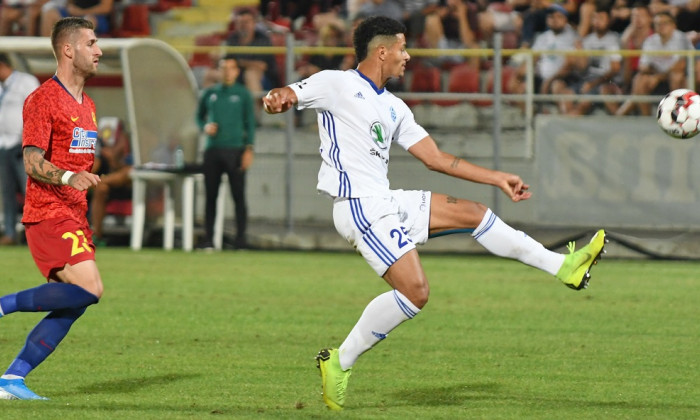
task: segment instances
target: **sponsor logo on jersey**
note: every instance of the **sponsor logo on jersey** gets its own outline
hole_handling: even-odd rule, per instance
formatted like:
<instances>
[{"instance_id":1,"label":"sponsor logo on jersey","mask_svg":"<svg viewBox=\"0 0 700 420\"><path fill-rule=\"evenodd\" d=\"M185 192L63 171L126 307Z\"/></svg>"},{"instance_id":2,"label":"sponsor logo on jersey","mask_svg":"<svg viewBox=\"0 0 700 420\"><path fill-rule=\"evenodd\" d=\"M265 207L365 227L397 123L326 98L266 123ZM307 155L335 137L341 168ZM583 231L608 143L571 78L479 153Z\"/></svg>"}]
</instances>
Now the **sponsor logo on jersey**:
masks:
<instances>
[{"instance_id":1,"label":"sponsor logo on jersey","mask_svg":"<svg viewBox=\"0 0 700 420\"><path fill-rule=\"evenodd\" d=\"M363 99L363 100L365 99L361 92L358 91L354 96L356 98Z\"/></svg>"},{"instance_id":2,"label":"sponsor logo on jersey","mask_svg":"<svg viewBox=\"0 0 700 420\"><path fill-rule=\"evenodd\" d=\"M302 87L308 83L305 81L301 81L296 84L297 88L302 89L304 88Z\"/></svg>"},{"instance_id":3,"label":"sponsor logo on jersey","mask_svg":"<svg viewBox=\"0 0 700 420\"><path fill-rule=\"evenodd\" d=\"M371 124L370 129L370 134L373 140L377 145L380 149L385 150L389 147L385 137L385 131L383 127L379 121L376 121Z\"/></svg>"},{"instance_id":4,"label":"sponsor logo on jersey","mask_svg":"<svg viewBox=\"0 0 700 420\"><path fill-rule=\"evenodd\" d=\"M388 165L389 161L389 159L384 157L380 151L375 149L376 148L372 148L371 150L370 148L370 154L371 156L375 156L382 160L384 163L384 164Z\"/></svg>"},{"instance_id":5,"label":"sponsor logo on jersey","mask_svg":"<svg viewBox=\"0 0 700 420\"><path fill-rule=\"evenodd\" d=\"M86 130L80 127L75 127L73 130L73 134L70 146L69 153L87 153L94 154L97 140L97 131L90 130Z\"/></svg>"},{"instance_id":6,"label":"sponsor logo on jersey","mask_svg":"<svg viewBox=\"0 0 700 420\"><path fill-rule=\"evenodd\" d=\"M390 115L393 122L395 122L397 117L396 114L395 110L392 105L392 107L390 107Z\"/></svg>"},{"instance_id":7,"label":"sponsor logo on jersey","mask_svg":"<svg viewBox=\"0 0 700 420\"><path fill-rule=\"evenodd\" d=\"M77 122L79 118L79 116L73 117L72 115L70 118L72 122Z\"/></svg>"}]
</instances>

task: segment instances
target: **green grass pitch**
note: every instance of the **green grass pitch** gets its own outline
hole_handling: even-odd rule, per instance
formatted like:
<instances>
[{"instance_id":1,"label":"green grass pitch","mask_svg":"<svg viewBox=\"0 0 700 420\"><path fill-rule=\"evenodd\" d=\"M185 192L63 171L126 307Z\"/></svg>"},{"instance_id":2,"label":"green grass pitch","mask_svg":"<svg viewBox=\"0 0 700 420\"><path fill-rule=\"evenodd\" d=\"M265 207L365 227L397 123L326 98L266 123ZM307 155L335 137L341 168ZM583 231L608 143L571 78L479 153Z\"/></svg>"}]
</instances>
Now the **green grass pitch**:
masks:
<instances>
[{"instance_id":1,"label":"green grass pitch","mask_svg":"<svg viewBox=\"0 0 700 420\"><path fill-rule=\"evenodd\" d=\"M31 389L52 399L46 402L0 401L0 419L39 418L68 419L113 418L163 419L232 418L541 419L687 419L700 417L700 362L698 318L700 267L698 262L603 260L594 269L589 290L570 291L551 276L513 261L481 256L423 256L423 264L431 283L431 301L415 319L402 325L357 362L350 382L346 409L340 414L327 411L320 398L320 379L313 357L322 346L338 346L371 298L388 289L359 256L349 253L267 252L184 253L155 250L101 249L97 256L105 287L105 296L80 319L55 353L26 379ZM2 248L0 295L39 285L43 281L26 248ZM0 371L9 364L42 314L17 313L0 319Z\"/></svg>"}]
</instances>

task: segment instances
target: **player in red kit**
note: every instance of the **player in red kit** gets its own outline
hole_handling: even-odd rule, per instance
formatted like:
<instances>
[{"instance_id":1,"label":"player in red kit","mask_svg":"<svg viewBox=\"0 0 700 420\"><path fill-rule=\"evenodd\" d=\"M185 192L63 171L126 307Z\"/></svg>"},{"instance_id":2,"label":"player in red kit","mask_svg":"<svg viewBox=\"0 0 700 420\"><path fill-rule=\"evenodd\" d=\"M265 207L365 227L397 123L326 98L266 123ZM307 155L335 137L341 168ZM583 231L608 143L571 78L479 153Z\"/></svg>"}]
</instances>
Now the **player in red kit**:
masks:
<instances>
[{"instance_id":1,"label":"player in red kit","mask_svg":"<svg viewBox=\"0 0 700 420\"><path fill-rule=\"evenodd\" d=\"M56 22L50 39L57 62L57 73L33 92L24 103L23 152L25 170L29 176L23 218L29 249L40 271L47 279L47 284L0 297L0 317L16 312L49 312L27 336L25 345L0 379L0 399L45 399L26 387L24 378L51 354L68 332L73 323L84 313L87 307L98 302L103 292L102 281L95 260L95 251L87 218L87 189L100 183L99 177L89 172L93 166L97 129L94 103L83 91L85 81L96 73L101 51L98 46L92 23L82 18L69 17Z\"/></svg>"}]
</instances>

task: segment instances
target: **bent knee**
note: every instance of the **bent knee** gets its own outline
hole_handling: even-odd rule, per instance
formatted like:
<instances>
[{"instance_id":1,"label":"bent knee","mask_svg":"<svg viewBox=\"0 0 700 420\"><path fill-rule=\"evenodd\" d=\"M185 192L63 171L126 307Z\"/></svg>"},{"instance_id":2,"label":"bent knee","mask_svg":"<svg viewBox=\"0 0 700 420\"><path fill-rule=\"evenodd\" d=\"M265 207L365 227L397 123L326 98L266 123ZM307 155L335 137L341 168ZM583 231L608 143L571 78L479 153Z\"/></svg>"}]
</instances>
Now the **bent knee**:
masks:
<instances>
[{"instance_id":1,"label":"bent knee","mask_svg":"<svg viewBox=\"0 0 700 420\"><path fill-rule=\"evenodd\" d=\"M401 292L406 298L410 300L412 304L421 309L426 305L429 299L429 288L427 284L423 285L412 287L408 290Z\"/></svg>"},{"instance_id":2,"label":"bent knee","mask_svg":"<svg viewBox=\"0 0 700 420\"><path fill-rule=\"evenodd\" d=\"M96 296L97 300L98 301L94 303L99 303L99 301L102 297L104 290L103 284L99 283L101 284L97 285L91 290L85 289L89 292Z\"/></svg>"}]
</instances>

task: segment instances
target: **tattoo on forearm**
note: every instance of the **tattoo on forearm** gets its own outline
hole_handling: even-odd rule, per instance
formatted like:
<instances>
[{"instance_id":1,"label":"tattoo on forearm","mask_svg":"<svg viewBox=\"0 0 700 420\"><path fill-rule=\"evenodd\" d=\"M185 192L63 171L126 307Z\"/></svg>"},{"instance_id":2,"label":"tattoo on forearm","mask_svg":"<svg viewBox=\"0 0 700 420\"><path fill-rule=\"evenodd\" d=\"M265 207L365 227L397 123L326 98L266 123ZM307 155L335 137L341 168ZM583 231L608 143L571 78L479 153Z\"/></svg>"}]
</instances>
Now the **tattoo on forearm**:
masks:
<instances>
[{"instance_id":1,"label":"tattoo on forearm","mask_svg":"<svg viewBox=\"0 0 700 420\"><path fill-rule=\"evenodd\" d=\"M447 198L446 200L448 204L456 204L458 199L452 196L447 196Z\"/></svg>"},{"instance_id":2,"label":"tattoo on forearm","mask_svg":"<svg viewBox=\"0 0 700 420\"><path fill-rule=\"evenodd\" d=\"M458 164L461 159L457 157L455 157L455 158L451 164L450 166L452 169L457 168Z\"/></svg>"},{"instance_id":3,"label":"tattoo on forearm","mask_svg":"<svg viewBox=\"0 0 700 420\"><path fill-rule=\"evenodd\" d=\"M24 148L23 153L25 166L28 170L28 175L38 181L55 185L61 185L61 177L64 171L54 165L50 162L44 159L45 151L37 147L31 146Z\"/></svg>"}]
</instances>

